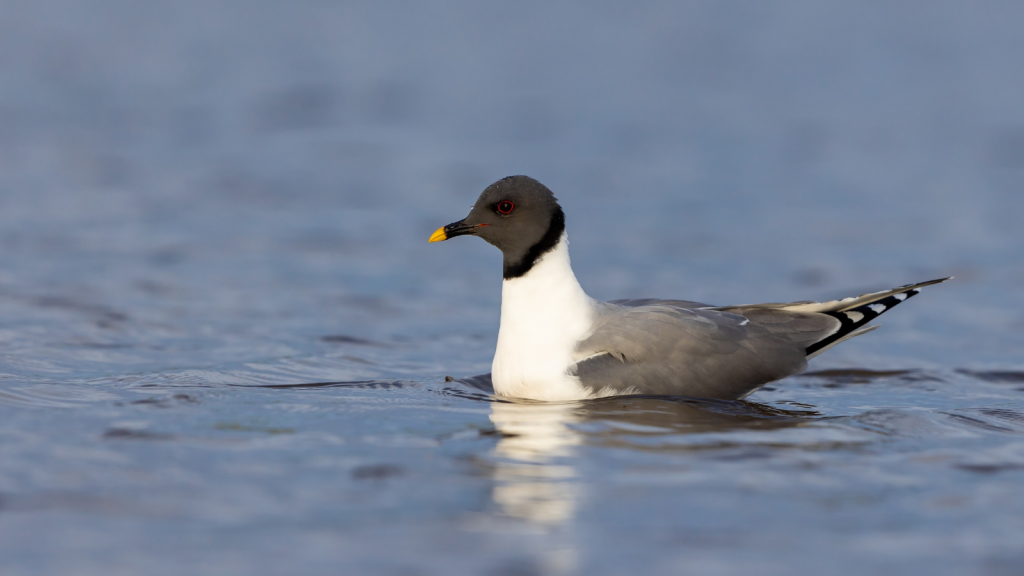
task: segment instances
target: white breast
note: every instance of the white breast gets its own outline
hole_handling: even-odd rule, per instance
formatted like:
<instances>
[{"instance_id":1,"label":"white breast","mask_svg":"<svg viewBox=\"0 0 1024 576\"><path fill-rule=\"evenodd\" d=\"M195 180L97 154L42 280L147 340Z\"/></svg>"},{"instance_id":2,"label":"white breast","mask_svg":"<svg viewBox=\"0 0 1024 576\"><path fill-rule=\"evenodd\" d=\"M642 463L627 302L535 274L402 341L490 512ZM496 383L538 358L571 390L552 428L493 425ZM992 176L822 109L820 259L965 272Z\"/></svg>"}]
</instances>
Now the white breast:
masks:
<instances>
[{"instance_id":1,"label":"white breast","mask_svg":"<svg viewBox=\"0 0 1024 576\"><path fill-rule=\"evenodd\" d=\"M556 247L540 258L526 275L503 282L500 329L496 351L492 366L492 379L496 393L505 396L542 400L570 400L586 398L590 395L576 377L568 374L576 344L590 334L595 315L596 302L584 293L571 269L567 236L563 235Z\"/></svg>"}]
</instances>

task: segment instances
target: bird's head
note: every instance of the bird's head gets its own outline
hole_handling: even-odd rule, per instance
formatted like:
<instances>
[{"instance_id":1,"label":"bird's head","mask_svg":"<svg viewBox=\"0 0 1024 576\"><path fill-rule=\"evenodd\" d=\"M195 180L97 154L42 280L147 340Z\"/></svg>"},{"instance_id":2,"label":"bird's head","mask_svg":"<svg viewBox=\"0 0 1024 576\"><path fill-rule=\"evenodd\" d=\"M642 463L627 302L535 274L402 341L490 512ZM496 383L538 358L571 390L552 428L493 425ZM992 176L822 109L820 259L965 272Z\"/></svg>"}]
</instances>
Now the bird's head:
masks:
<instances>
[{"instance_id":1,"label":"bird's head","mask_svg":"<svg viewBox=\"0 0 1024 576\"><path fill-rule=\"evenodd\" d=\"M506 177L490 185L482 192L466 218L440 228L430 237L429 242L443 241L460 235L475 235L500 249L503 254L505 280L523 276L541 256L556 246L565 231L564 214L552 192L545 186L532 178L520 175Z\"/></svg>"}]
</instances>

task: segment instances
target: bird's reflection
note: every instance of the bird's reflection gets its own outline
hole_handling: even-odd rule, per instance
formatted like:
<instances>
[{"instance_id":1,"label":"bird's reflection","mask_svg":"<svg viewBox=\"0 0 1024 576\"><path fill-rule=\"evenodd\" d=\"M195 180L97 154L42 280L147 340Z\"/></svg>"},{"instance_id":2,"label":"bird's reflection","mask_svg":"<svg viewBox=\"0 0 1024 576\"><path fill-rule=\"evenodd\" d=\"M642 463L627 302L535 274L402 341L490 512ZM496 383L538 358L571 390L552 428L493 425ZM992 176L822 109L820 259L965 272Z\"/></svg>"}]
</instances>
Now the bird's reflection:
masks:
<instances>
[{"instance_id":1,"label":"bird's reflection","mask_svg":"<svg viewBox=\"0 0 1024 576\"><path fill-rule=\"evenodd\" d=\"M711 437L717 434L750 431L767 431L801 425L820 416L810 405L804 410L791 411L753 402L711 400L679 397L627 396L568 403L553 403L504 401L492 403L490 418L500 439L493 450L495 487L492 501L504 515L548 527L560 526L573 518L586 482L577 469L580 451L590 447L626 448L647 451L677 451L709 448L708 442L691 442L694 434ZM461 381L481 390L487 391L485 376Z\"/></svg>"},{"instance_id":2,"label":"bird's reflection","mask_svg":"<svg viewBox=\"0 0 1024 576\"><path fill-rule=\"evenodd\" d=\"M574 413L577 407L572 404L532 403L493 403L490 417L501 437L493 452L496 463L494 470L495 487L493 493L493 501L506 515L545 525L561 524L573 516L577 489L576 471L571 464L571 456L582 438L570 425L578 420Z\"/></svg>"}]
</instances>

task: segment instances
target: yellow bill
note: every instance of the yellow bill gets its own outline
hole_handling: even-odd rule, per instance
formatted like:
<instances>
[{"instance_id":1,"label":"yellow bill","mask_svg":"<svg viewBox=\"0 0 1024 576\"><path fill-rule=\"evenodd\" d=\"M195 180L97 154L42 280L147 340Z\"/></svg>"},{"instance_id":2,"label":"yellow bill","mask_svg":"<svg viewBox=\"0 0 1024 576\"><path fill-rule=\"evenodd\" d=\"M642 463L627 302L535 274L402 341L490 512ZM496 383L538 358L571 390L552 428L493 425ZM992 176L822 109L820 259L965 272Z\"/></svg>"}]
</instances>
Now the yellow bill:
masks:
<instances>
[{"instance_id":1,"label":"yellow bill","mask_svg":"<svg viewBox=\"0 0 1024 576\"><path fill-rule=\"evenodd\" d=\"M440 227L429 237L428 243L447 240L448 238L445 232L445 227Z\"/></svg>"}]
</instances>

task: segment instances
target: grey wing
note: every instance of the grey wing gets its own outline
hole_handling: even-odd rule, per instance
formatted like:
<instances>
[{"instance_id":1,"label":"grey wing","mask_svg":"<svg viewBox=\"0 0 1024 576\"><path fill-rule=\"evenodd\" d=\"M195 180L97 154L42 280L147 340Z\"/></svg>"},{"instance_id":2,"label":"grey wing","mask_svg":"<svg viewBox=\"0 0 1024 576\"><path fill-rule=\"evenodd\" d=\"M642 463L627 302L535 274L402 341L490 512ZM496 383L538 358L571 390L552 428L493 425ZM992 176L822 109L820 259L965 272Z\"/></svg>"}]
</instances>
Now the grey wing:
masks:
<instances>
[{"instance_id":1,"label":"grey wing","mask_svg":"<svg viewBox=\"0 0 1024 576\"><path fill-rule=\"evenodd\" d=\"M791 338L802 338L809 359L846 340L871 331L878 327L869 324L874 319L910 298L920 293L921 288L941 283L952 279L948 277L903 286L859 296L824 302L800 302L719 307L713 309L759 319L760 323ZM816 334L812 331L805 331L802 335L796 334L804 328L789 323L794 312L797 316L808 315L815 317L823 315L833 318L839 322L841 326L828 331Z\"/></svg>"},{"instance_id":2,"label":"grey wing","mask_svg":"<svg viewBox=\"0 0 1024 576\"><path fill-rule=\"evenodd\" d=\"M720 398L742 398L765 383L803 371L807 360L846 340L874 329L869 323L880 315L919 293L921 288L950 280L942 278L848 298L824 302L799 302L732 306L712 308L694 302L649 299L618 301L620 305L609 304L602 310L593 334L578 345L575 370L583 385L598 394L673 394Z\"/></svg>"},{"instance_id":3,"label":"grey wing","mask_svg":"<svg viewBox=\"0 0 1024 576\"><path fill-rule=\"evenodd\" d=\"M592 335L578 345L575 373L586 388L598 395L629 394L683 395L727 399L742 398L766 383L800 372L806 368L806 344L837 330L840 322L830 316L765 309L745 311L743 315L719 310L682 308L670 305L647 305L630 308L610 305L599 318Z\"/></svg>"}]
</instances>

